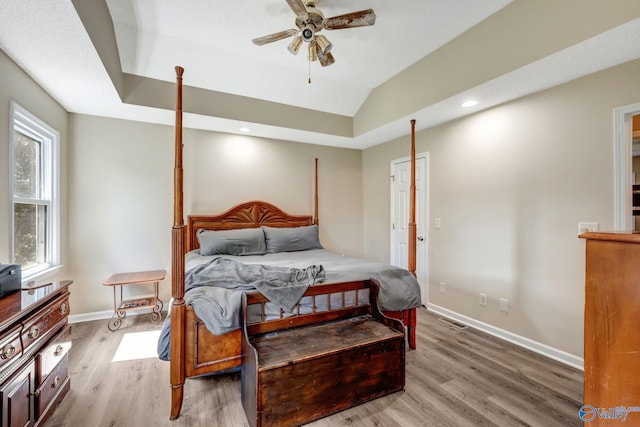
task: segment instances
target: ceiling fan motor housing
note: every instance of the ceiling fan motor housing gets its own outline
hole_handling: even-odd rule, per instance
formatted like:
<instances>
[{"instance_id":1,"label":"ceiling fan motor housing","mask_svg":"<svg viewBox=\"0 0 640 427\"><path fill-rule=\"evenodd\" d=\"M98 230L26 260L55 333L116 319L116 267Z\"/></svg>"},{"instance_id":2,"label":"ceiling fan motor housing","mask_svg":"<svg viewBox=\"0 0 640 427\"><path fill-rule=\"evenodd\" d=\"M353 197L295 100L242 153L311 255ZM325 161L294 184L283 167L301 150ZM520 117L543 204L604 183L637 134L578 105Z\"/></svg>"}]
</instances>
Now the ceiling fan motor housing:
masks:
<instances>
[{"instance_id":1,"label":"ceiling fan motor housing","mask_svg":"<svg viewBox=\"0 0 640 427\"><path fill-rule=\"evenodd\" d=\"M303 41L310 42L314 39L315 33L323 29L324 14L316 8L317 2L316 0L309 0L305 2L305 8L307 12L307 16L298 16L296 19L296 24L301 30L301 37Z\"/></svg>"}]
</instances>

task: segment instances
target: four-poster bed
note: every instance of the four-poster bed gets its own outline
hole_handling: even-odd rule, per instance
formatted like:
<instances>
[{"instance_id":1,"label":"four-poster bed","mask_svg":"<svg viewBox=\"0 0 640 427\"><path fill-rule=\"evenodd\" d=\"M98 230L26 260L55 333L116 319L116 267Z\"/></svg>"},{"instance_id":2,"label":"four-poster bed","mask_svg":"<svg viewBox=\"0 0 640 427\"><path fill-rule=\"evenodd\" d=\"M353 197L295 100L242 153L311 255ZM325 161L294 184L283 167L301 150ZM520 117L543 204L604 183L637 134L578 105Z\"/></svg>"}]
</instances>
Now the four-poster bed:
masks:
<instances>
[{"instance_id":1,"label":"four-poster bed","mask_svg":"<svg viewBox=\"0 0 640 427\"><path fill-rule=\"evenodd\" d=\"M240 204L219 215L189 215L185 226L183 208L182 125L182 76L184 71L183 67L176 67L177 87L175 142L174 191L174 221L172 231L172 299L168 324L168 351L170 363L170 379L172 395L171 420L179 416L182 404L185 378L238 368L242 363L242 345L243 335L241 327L219 335L213 334L195 312L194 308L185 301L185 255L195 253L196 264L210 261L200 259L197 249L202 246L197 233L244 229L286 230L298 227L302 230L318 226L318 187L317 158L315 162L314 216L290 215L273 205L262 201L253 201ZM412 165L410 197L409 242L409 275L415 283L416 256L415 193L415 147L414 130L415 120L411 120L412 139L411 146ZM382 310L385 316L401 320L407 328L407 337L410 347L415 349L416 308L419 304L419 289L417 303L414 294L410 308L388 306L393 310ZM389 287L380 291L380 306L385 292L389 293L392 301L395 288ZM325 251L320 248L308 251L313 256L325 257ZM321 261L332 264L331 254ZM346 276L335 275L340 278L335 285L339 286ZM242 257L244 261L255 257ZM337 260L338 264L342 265L342 260Z\"/></svg>"}]
</instances>

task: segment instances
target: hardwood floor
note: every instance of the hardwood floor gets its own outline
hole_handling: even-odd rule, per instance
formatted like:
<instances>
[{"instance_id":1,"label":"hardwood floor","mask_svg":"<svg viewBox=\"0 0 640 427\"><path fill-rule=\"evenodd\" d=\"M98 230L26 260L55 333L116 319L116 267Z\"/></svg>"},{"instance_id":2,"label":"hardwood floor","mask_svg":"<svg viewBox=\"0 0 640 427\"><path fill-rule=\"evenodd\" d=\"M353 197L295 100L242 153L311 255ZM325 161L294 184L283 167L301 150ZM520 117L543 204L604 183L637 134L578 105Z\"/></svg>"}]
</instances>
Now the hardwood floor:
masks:
<instances>
[{"instance_id":1,"label":"hardwood floor","mask_svg":"<svg viewBox=\"0 0 640 427\"><path fill-rule=\"evenodd\" d=\"M406 350L406 389L309 424L316 427L341 426L545 426L583 426L577 414L582 403L583 373L470 328L460 329L443 321L425 309L418 309L417 350ZM111 426L115 427L162 426L248 426L240 400L240 377L238 373L186 380L185 398L180 418L169 422L170 393L169 384L169 363L153 358L111 362L124 334L159 329L160 325L152 325L147 315L126 318L120 331L109 332L106 320L72 324L73 347L70 354L71 391L50 419L46 422L45 427L72 426Z\"/></svg>"}]
</instances>

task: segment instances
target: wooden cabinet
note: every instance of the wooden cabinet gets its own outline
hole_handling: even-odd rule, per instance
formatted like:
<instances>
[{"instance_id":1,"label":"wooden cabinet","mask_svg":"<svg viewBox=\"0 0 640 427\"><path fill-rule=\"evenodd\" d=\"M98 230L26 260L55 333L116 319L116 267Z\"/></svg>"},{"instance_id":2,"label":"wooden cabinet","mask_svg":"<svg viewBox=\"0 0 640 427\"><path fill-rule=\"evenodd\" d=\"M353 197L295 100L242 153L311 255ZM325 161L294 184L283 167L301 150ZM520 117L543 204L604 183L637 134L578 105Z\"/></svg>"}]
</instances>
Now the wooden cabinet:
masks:
<instances>
[{"instance_id":1,"label":"wooden cabinet","mask_svg":"<svg viewBox=\"0 0 640 427\"><path fill-rule=\"evenodd\" d=\"M31 361L0 388L0 394L2 402L2 427L25 426L30 426L34 425L34 411L31 402L35 387L35 362Z\"/></svg>"},{"instance_id":2,"label":"wooden cabinet","mask_svg":"<svg viewBox=\"0 0 640 427\"><path fill-rule=\"evenodd\" d=\"M36 289L22 290L6 296L0 300L0 427L37 426L42 425L70 389L67 354L71 346L70 328L68 324L69 306L69 286L72 281L59 281Z\"/></svg>"},{"instance_id":3,"label":"wooden cabinet","mask_svg":"<svg viewBox=\"0 0 640 427\"><path fill-rule=\"evenodd\" d=\"M640 323L640 234L618 233L586 233L581 236L586 239L586 273L584 355L585 372L584 385L584 402L587 406L584 421L590 426L612 425L612 420L604 418L599 410L623 407L636 409L640 404L640 335L637 328ZM640 413L628 413L626 425L640 425Z\"/></svg>"}]
</instances>

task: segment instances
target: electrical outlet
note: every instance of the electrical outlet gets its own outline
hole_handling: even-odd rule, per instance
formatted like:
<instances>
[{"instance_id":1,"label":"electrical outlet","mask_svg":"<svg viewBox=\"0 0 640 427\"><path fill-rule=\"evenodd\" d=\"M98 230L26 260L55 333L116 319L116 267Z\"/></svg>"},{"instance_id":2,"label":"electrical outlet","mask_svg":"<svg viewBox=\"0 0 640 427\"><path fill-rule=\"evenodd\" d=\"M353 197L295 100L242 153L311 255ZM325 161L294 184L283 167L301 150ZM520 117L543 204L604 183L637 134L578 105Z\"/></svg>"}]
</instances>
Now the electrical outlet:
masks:
<instances>
[{"instance_id":1,"label":"electrical outlet","mask_svg":"<svg viewBox=\"0 0 640 427\"><path fill-rule=\"evenodd\" d=\"M480 305L485 306L487 306L488 302L488 297L486 293L480 293Z\"/></svg>"},{"instance_id":2,"label":"electrical outlet","mask_svg":"<svg viewBox=\"0 0 640 427\"><path fill-rule=\"evenodd\" d=\"M579 222L578 225L578 234L582 234L588 232L595 232L599 231L599 223L595 222Z\"/></svg>"},{"instance_id":3,"label":"electrical outlet","mask_svg":"<svg viewBox=\"0 0 640 427\"><path fill-rule=\"evenodd\" d=\"M439 289L440 293L446 293L446 283L444 282L439 282Z\"/></svg>"},{"instance_id":4,"label":"electrical outlet","mask_svg":"<svg viewBox=\"0 0 640 427\"><path fill-rule=\"evenodd\" d=\"M509 300L505 298L500 298L500 311L505 312L509 312Z\"/></svg>"}]
</instances>

